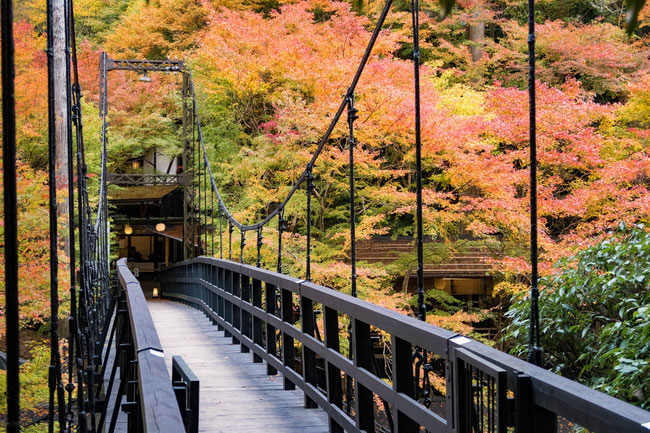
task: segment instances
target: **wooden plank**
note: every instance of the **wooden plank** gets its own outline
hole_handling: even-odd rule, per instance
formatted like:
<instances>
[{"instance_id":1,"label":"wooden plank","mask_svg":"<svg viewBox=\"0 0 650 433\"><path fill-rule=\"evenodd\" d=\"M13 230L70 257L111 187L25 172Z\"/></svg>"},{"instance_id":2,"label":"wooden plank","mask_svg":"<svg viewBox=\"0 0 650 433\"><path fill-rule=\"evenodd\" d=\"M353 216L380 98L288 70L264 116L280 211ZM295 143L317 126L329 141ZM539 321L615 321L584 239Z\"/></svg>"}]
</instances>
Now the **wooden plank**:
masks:
<instances>
[{"instance_id":1,"label":"wooden plank","mask_svg":"<svg viewBox=\"0 0 650 433\"><path fill-rule=\"evenodd\" d=\"M160 300L151 300L149 307L164 350L167 366L170 370L172 355L180 355L199 379L201 387L199 417L199 432L209 433L222 432L233 433L248 432L324 433L329 431L327 414L320 409L304 409L304 392L283 390L283 379L281 375L268 375L264 363L253 363L251 354L241 353L239 345L231 345L231 338L227 338L199 311L179 303Z\"/></svg>"},{"instance_id":2,"label":"wooden plank","mask_svg":"<svg viewBox=\"0 0 650 433\"><path fill-rule=\"evenodd\" d=\"M147 431L174 432L181 432L185 430L179 414L179 409L171 385L171 378L162 359L163 353L153 350L146 350L137 354L138 364L140 395L142 399L141 408L143 418L147 423Z\"/></svg>"}]
</instances>

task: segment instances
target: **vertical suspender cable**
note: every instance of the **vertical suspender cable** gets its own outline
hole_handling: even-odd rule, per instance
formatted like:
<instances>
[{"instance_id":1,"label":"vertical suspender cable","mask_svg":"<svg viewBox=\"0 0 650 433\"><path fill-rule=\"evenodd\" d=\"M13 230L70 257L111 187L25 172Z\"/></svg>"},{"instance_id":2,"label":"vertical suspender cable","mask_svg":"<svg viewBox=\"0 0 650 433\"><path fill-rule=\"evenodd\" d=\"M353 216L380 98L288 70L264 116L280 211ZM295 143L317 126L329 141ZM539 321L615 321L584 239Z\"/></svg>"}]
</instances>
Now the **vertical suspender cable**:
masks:
<instances>
[{"instance_id":1,"label":"vertical suspender cable","mask_svg":"<svg viewBox=\"0 0 650 433\"><path fill-rule=\"evenodd\" d=\"M211 257L214 257L215 253L214 252L214 233L215 229L214 220L214 190L212 189L212 185L210 186L211 204L210 210L211 218Z\"/></svg>"},{"instance_id":2,"label":"vertical suspender cable","mask_svg":"<svg viewBox=\"0 0 650 433\"><path fill-rule=\"evenodd\" d=\"M207 223L208 214L207 212L208 208L207 203L207 190L208 192L207 183L207 156L205 148L203 153L204 159L204 165L203 178L204 200L203 199L204 207L204 238L205 250L204 255L207 255L208 236Z\"/></svg>"},{"instance_id":3,"label":"vertical suspender cable","mask_svg":"<svg viewBox=\"0 0 650 433\"><path fill-rule=\"evenodd\" d=\"M530 248L531 266L530 317L528 361L537 365L542 365L542 356L539 331L539 312L538 301L539 297L538 280L538 251L537 216L537 160L536 129L535 52L535 0L528 0L528 23L529 31L528 38L529 60L529 79L528 83L529 93L529 122L530 158Z\"/></svg>"},{"instance_id":4,"label":"vertical suspender cable","mask_svg":"<svg viewBox=\"0 0 650 433\"><path fill-rule=\"evenodd\" d=\"M202 244L201 233L201 146L196 145L196 151L194 155L195 161L194 165L195 169L194 171L198 187L198 194L199 198L198 205L198 209L196 217L198 223L197 228L196 235L196 241L199 245L198 250L198 255L201 255ZM192 111L196 110L196 106Z\"/></svg>"},{"instance_id":5,"label":"vertical suspender cable","mask_svg":"<svg viewBox=\"0 0 650 433\"><path fill-rule=\"evenodd\" d=\"M220 246L219 244L220 252L220 259L223 259L223 244L222 223L222 213L221 206L218 202L219 212L219 240Z\"/></svg>"},{"instance_id":6,"label":"vertical suspender cable","mask_svg":"<svg viewBox=\"0 0 650 433\"><path fill-rule=\"evenodd\" d=\"M414 91L415 105L415 154L416 162L416 237L417 259L418 264L417 275L418 313L418 319L422 320L426 320L426 309L424 296L423 257L423 244L422 197L422 176L421 153L421 142L420 99L420 77L419 73L420 65L419 38L419 0L411 0L412 14L413 38Z\"/></svg>"},{"instance_id":7,"label":"vertical suspender cable","mask_svg":"<svg viewBox=\"0 0 650 433\"><path fill-rule=\"evenodd\" d=\"M263 235L262 230L263 232L263 226L258 227L257 236L257 258L256 265L258 268L261 267L261 247L263 244Z\"/></svg>"},{"instance_id":8,"label":"vertical suspender cable","mask_svg":"<svg viewBox=\"0 0 650 433\"><path fill-rule=\"evenodd\" d=\"M240 263L244 264L244 256L245 238L245 231L243 230L241 230L241 234L240 253Z\"/></svg>"},{"instance_id":9,"label":"vertical suspender cable","mask_svg":"<svg viewBox=\"0 0 650 433\"><path fill-rule=\"evenodd\" d=\"M71 63L71 39L72 33L71 28L73 16L71 10L73 6L71 0L65 0L66 36L66 93L68 100L67 108L68 140L68 192L69 212L70 284L70 296L71 308L69 324L71 324L68 341L68 382L66 389L68 393L67 422L72 423L72 405L74 386L74 370L73 366L75 365L74 348L75 341L74 332L71 328L74 327L73 309L76 310L76 306L72 306L76 300L76 253L75 232L74 179L73 138L72 127L73 121L72 104L73 100L72 93L72 81L70 65Z\"/></svg>"},{"instance_id":10,"label":"vertical suspender cable","mask_svg":"<svg viewBox=\"0 0 650 433\"><path fill-rule=\"evenodd\" d=\"M193 98L192 103L192 112L191 116L192 128L192 166L191 170L192 176L192 213L191 217L192 223L192 246L191 244L192 252L192 257L196 257L196 243L197 239L196 226L196 215L195 202L194 197L196 193L196 186L194 182L196 181L196 151L195 128L195 122L196 124L195 116L196 104Z\"/></svg>"},{"instance_id":11,"label":"vertical suspender cable","mask_svg":"<svg viewBox=\"0 0 650 433\"><path fill-rule=\"evenodd\" d=\"M0 12L1 16L2 90L2 116L4 211L5 297L5 309L7 356L7 433L16 433L20 432L19 371L19 312L18 289L18 273L17 206L15 93L15 54L13 31L13 0L2 0Z\"/></svg>"},{"instance_id":12,"label":"vertical suspender cable","mask_svg":"<svg viewBox=\"0 0 650 433\"><path fill-rule=\"evenodd\" d=\"M306 254L306 274L305 278L307 281L311 281L311 199L313 188L313 166L310 164L307 169L306 181L307 181L306 187L307 191L306 220L307 227L306 234L307 239Z\"/></svg>"},{"instance_id":13,"label":"vertical suspender cable","mask_svg":"<svg viewBox=\"0 0 650 433\"><path fill-rule=\"evenodd\" d=\"M283 273L282 266L282 240L283 232L285 228L284 223L285 223L284 216L284 208L281 208L278 214L278 244L277 267L277 273Z\"/></svg>"},{"instance_id":14,"label":"vertical suspender cable","mask_svg":"<svg viewBox=\"0 0 650 433\"><path fill-rule=\"evenodd\" d=\"M358 118L357 111L354 106L354 92L349 90L349 95L347 103L349 132L348 142L349 148L349 164L350 210L350 250L351 272L351 295L357 298L356 254L356 229L355 206L355 190L354 167L354 148L355 144L354 133L354 121ZM353 385L351 376L346 373L346 412L349 416L351 409L352 391ZM350 350L349 354L352 359L352 325L350 321L348 325L348 337Z\"/></svg>"},{"instance_id":15,"label":"vertical suspender cable","mask_svg":"<svg viewBox=\"0 0 650 433\"><path fill-rule=\"evenodd\" d=\"M229 237L229 249L228 260L232 261L232 234L234 230L233 226L231 221L229 219L228 223Z\"/></svg>"},{"instance_id":16,"label":"vertical suspender cable","mask_svg":"<svg viewBox=\"0 0 650 433\"><path fill-rule=\"evenodd\" d=\"M358 118L356 109L354 105L354 93L352 93L348 99L348 115L349 135L348 139L349 151L349 177L350 199L350 252L351 274L351 295L357 298L356 250L356 233L355 190L354 153L355 142L354 133L354 121Z\"/></svg>"}]
</instances>

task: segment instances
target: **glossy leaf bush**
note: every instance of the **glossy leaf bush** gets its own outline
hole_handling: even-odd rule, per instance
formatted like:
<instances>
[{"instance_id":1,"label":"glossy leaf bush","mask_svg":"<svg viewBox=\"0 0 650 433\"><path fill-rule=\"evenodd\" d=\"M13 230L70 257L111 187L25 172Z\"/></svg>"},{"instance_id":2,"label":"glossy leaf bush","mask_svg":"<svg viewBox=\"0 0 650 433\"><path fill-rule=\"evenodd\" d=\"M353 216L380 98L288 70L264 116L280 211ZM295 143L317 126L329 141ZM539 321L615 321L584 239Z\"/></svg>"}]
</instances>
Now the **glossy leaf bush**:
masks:
<instances>
[{"instance_id":1,"label":"glossy leaf bush","mask_svg":"<svg viewBox=\"0 0 650 433\"><path fill-rule=\"evenodd\" d=\"M559 373L622 399L636 403L647 409L650 405L650 234L642 225L628 228L624 223L609 238L557 263L557 273L542 279L542 294L540 298L541 338L546 363ZM529 304L526 293L518 296L508 314L513 323L507 328L508 336L517 342L514 352L521 356L527 349L529 318Z\"/></svg>"}]
</instances>

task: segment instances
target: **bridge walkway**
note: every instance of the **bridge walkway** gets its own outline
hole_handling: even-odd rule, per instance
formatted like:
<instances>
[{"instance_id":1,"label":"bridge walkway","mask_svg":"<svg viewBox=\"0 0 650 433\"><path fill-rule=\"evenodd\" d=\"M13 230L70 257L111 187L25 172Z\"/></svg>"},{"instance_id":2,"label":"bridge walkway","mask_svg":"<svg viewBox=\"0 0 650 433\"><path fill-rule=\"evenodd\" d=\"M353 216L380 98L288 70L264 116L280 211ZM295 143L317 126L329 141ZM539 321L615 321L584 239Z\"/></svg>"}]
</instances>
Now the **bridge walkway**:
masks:
<instances>
[{"instance_id":1,"label":"bridge walkway","mask_svg":"<svg viewBox=\"0 0 650 433\"><path fill-rule=\"evenodd\" d=\"M165 360L171 376L172 356L180 354L200 381L200 405L199 432L212 433L276 432L281 433L322 433L329 432L327 416L322 409L304 409L304 394L300 390L284 391L282 375L268 376L265 363L252 363L252 353L240 353L240 345L233 345L230 337L226 338L201 312L182 304L169 301L153 299L149 301L149 308L165 354Z\"/></svg>"}]
</instances>

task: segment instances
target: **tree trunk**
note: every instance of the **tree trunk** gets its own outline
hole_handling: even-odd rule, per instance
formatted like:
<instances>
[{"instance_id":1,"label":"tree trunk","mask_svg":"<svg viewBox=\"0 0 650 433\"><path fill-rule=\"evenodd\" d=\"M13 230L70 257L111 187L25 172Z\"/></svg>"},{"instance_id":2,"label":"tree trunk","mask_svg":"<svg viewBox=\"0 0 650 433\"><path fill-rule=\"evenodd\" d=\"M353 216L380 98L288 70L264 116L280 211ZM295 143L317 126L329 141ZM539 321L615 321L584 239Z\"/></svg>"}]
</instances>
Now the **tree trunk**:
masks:
<instances>
[{"instance_id":1,"label":"tree trunk","mask_svg":"<svg viewBox=\"0 0 650 433\"><path fill-rule=\"evenodd\" d=\"M68 194L68 126L67 122L68 102L66 75L66 53L65 0L53 0L53 11L54 89L55 128L56 162L55 170L56 174L57 198L57 214L59 221L65 225L64 234L68 231L69 199ZM65 251L69 254L69 233L63 240Z\"/></svg>"},{"instance_id":2,"label":"tree trunk","mask_svg":"<svg viewBox=\"0 0 650 433\"><path fill-rule=\"evenodd\" d=\"M402 285L402 291L406 294L408 293L408 289L410 278L413 272L413 268L409 268L405 274Z\"/></svg>"},{"instance_id":3,"label":"tree trunk","mask_svg":"<svg viewBox=\"0 0 650 433\"><path fill-rule=\"evenodd\" d=\"M485 36L485 22L479 22L468 26L468 37L471 43L470 46L470 51L473 63L479 61L482 57L484 52L483 47Z\"/></svg>"},{"instance_id":4,"label":"tree trunk","mask_svg":"<svg viewBox=\"0 0 650 433\"><path fill-rule=\"evenodd\" d=\"M474 21L472 24L468 25L468 38L470 42L470 51L472 59L472 62L477 62L482 58L484 51L483 47L485 39L485 22L481 20L482 21ZM473 8L472 18L475 20L483 17L483 8L481 0L473 0L471 7Z\"/></svg>"}]
</instances>

